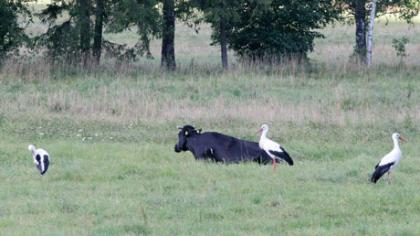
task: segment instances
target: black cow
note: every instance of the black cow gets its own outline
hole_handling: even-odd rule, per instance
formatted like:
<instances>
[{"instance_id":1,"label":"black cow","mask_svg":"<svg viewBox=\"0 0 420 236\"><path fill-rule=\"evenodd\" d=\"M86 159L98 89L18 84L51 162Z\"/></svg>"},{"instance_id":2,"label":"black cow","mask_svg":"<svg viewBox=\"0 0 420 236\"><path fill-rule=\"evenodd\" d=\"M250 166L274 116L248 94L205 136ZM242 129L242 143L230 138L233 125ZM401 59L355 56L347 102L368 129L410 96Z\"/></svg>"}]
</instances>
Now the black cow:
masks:
<instances>
[{"instance_id":1,"label":"black cow","mask_svg":"<svg viewBox=\"0 0 420 236\"><path fill-rule=\"evenodd\" d=\"M179 139L178 144L175 145L175 152L187 151L191 151L197 160L211 160L216 162L229 163L237 163L247 161L254 161L263 164L271 163L271 158L261 149L259 147L258 143L243 140L215 132L209 132L201 133L201 129L197 130L192 125L186 125L183 127L179 127L180 130L178 135Z\"/></svg>"}]
</instances>

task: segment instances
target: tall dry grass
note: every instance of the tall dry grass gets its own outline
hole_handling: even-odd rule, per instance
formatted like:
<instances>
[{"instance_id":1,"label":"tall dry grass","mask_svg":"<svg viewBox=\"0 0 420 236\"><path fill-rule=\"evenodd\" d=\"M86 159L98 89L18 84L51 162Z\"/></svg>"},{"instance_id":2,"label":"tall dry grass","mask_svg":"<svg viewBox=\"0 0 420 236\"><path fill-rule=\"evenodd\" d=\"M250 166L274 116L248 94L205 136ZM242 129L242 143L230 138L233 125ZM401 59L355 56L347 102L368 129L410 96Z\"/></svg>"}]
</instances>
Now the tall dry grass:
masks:
<instances>
[{"instance_id":1,"label":"tall dry grass","mask_svg":"<svg viewBox=\"0 0 420 236\"><path fill-rule=\"evenodd\" d=\"M21 119L25 117L34 117L41 119L67 118L81 121L108 122L119 125L125 125L136 121L164 123L200 122L211 125L216 123L227 124L238 121L255 124L266 122L281 124L290 123L297 125L304 125L313 122L327 125L342 126L372 125L383 122L384 119L402 124L408 117L414 122L420 122L420 98L415 92L420 85L418 81L415 68L388 68L389 75L380 67L375 68L373 73L354 66L344 71L321 68L312 69L299 68L299 65L289 65L270 69L259 67L249 68L241 67L225 73L212 71L208 73L193 71L178 72L174 74L162 72L157 69L146 73L135 67L116 70L110 75L103 71L78 72L65 78L50 78L51 74L46 72L47 66L40 68L35 66L32 70L20 71L1 80L2 85L0 104L2 113L14 119ZM27 75L15 79L18 72Z\"/></svg>"},{"instance_id":2,"label":"tall dry grass","mask_svg":"<svg viewBox=\"0 0 420 236\"><path fill-rule=\"evenodd\" d=\"M245 64L235 60L232 53L230 71L223 71L219 65L217 48L209 46L210 29L205 27L197 36L184 27L177 33L177 55L184 53L178 59L178 68L176 72L170 73L160 70L158 57L150 60L142 59L136 62L122 63L106 57L99 67L92 66L87 69L79 66L70 66L65 63L53 63L41 57L34 57L30 59L13 58L5 62L0 71L0 107L3 115L14 120L24 120L29 116L39 120L67 118L71 120L94 122L107 122L118 125L125 125L137 122L168 124L176 124L193 122L211 126L230 126L234 121L255 126L263 122L278 124L306 125L310 123L325 124L342 127L349 126L365 126L389 123L401 124L405 123L416 123L420 121L419 96L415 92L419 87L418 76L420 69L414 51L418 49L420 41L413 32L417 32L419 26L401 27L402 23L386 26L380 23L375 29L385 38L378 38L375 44L375 63L369 70L362 65L351 63L350 57L352 50L352 26L341 26L329 27L323 31L327 38L316 42L315 50L310 56L310 64L300 64L292 60L281 64ZM390 41L386 36L409 34L412 42L408 45L409 55L405 60L405 65L395 63ZM131 39L136 36L126 31L125 34L107 35L115 40ZM152 50L159 51L159 40L152 43ZM190 54L186 53L190 44L190 49L196 53Z\"/></svg>"}]
</instances>

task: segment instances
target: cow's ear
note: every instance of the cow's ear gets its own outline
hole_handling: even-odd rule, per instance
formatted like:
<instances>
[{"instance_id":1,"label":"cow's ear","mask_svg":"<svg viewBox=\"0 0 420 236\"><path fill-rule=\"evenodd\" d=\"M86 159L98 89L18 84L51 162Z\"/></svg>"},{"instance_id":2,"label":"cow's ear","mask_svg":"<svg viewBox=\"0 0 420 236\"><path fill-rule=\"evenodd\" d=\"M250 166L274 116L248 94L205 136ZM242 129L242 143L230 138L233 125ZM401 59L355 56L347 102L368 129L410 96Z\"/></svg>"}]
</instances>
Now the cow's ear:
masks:
<instances>
[{"instance_id":1,"label":"cow's ear","mask_svg":"<svg viewBox=\"0 0 420 236\"><path fill-rule=\"evenodd\" d=\"M201 128L199 129L197 129L197 133L200 134L201 134L202 130Z\"/></svg>"},{"instance_id":2,"label":"cow's ear","mask_svg":"<svg viewBox=\"0 0 420 236\"><path fill-rule=\"evenodd\" d=\"M188 130L186 130L184 134L186 135L184 136L188 136L189 134Z\"/></svg>"}]
</instances>

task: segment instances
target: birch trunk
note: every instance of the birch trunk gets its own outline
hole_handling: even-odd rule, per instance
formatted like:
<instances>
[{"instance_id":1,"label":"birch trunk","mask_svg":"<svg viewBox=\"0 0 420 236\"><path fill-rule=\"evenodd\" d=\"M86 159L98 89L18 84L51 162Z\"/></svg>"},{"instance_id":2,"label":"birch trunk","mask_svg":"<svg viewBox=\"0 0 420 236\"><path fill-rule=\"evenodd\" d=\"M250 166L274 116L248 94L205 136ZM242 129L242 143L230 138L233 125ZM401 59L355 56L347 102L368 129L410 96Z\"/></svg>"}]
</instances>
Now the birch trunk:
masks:
<instances>
[{"instance_id":1,"label":"birch trunk","mask_svg":"<svg viewBox=\"0 0 420 236\"><path fill-rule=\"evenodd\" d=\"M370 19L368 32L367 47L367 57L366 59L368 68L371 65L372 61L372 55L373 37L373 33L374 23L376 12L376 4L377 0L372 0L371 6Z\"/></svg>"}]
</instances>

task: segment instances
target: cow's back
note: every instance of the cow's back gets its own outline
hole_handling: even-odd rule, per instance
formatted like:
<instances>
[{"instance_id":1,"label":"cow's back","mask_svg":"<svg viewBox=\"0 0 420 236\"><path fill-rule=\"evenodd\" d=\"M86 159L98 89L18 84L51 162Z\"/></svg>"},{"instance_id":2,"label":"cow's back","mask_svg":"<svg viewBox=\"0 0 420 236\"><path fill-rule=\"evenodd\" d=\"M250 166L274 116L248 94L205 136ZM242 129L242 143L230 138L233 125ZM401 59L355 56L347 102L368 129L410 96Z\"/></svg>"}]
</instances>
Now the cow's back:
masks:
<instances>
[{"instance_id":1,"label":"cow's back","mask_svg":"<svg viewBox=\"0 0 420 236\"><path fill-rule=\"evenodd\" d=\"M264 162L263 159L267 159L267 157L263 151L259 148L258 143L239 139L234 137L222 134L215 132L205 132L200 135L200 142L209 145L214 150L215 154L219 160L228 163L232 162L251 161L255 161Z\"/></svg>"}]
</instances>

